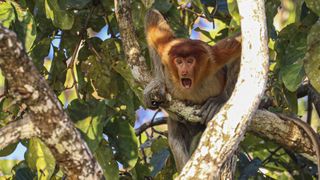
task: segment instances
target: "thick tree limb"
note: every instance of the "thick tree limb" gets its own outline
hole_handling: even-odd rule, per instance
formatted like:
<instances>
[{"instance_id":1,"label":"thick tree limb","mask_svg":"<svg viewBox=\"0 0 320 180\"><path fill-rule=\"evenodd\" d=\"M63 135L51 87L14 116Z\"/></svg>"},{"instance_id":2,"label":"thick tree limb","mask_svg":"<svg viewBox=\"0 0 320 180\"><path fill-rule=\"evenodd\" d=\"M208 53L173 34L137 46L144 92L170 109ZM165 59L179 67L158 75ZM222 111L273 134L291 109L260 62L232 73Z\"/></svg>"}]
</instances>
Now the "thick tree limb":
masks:
<instances>
[{"instance_id":1,"label":"thick tree limb","mask_svg":"<svg viewBox=\"0 0 320 180\"><path fill-rule=\"evenodd\" d=\"M276 114L273 113L266 110L257 110L253 116L251 124L248 127L248 131L252 132L258 136L272 141L280 145L285 148L293 151L299 153L303 153L307 154L312 157L312 161L316 164L316 154L314 150L313 145L309 137L301 127L294 122L289 119L288 120L282 119ZM153 123L149 122L142 125L135 130L137 135L144 131L148 128L161 124L166 124L166 118L162 118L161 120L157 120ZM181 116L188 121L189 115L188 113L180 113L179 116ZM201 117L196 117L193 121L201 122Z\"/></svg>"},{"instance_id":2,"label":"thick tree limb","mask_svg":"<svg viewBox=\"0 0 320 180\"><path fill-rule=\"evenodd\" d=\"M26 113L23 118L19 120L10 122L10 123L0 129L0 149L2 149L11 144L18 142L19 140L28 139L31 137L32 137L36 136L37 132L36 133L35 128L30 118Z\"/></svg>"},{"instance_id":3,"label":"thick tree limb","mask_svg":"<svg viewBox=\"0 0 320 180\"><path fill-rule=\"evenodd\" d=\"M80 134L76 129L70 118L66 114L57 98L43 77L39 74L37 70L22 48L22 44L18 40L16 34L1 26L0 27L0 67L8 83L8 91L9 95L19 102L25 104L28 109L28 115L32 122L34 129L38 136L49 148L60 166L69 179L100 179L102 176L102 171L99 165L95 160L86 144L81 138Z\"/></svg>"},{"instance_id":4,"label":"thick tree limb","mask_svg":"<svg viewBox=\"0 0 320 180\"><path fill-rule=\"evenodd\" d=\"M134 28L131 14L130 1L126 0L114 0L115 8L115 12L119 27L122 43L126 57L128 63L131 69L133 75L136 81L144 86L150 81L151 81L151 77L150 73L147 68L145 61L145 58L142 56L141 51L135 32Z\"/></svg>"},{"instance_id":5,"label":"thick tree limb","mask_svg":"<svg viewBox=\"0 0 320 180\"><path fill-rule=\"evenodd\" d=\"M234 154L237 148L239 143L242 139L244 134L253 114L259 105L260 99L265 87L267 79L268 61L268 55L267 36L265 18L264 0L238 0L239 11L242 18L241 21L242 36L243 40L242 47L242 56L241 69L239 74L239 78L234 91L230 99L212 121L210 121L200 140L199 146L183 169L178 179L192 179L196 177L198 179L219 179L221 172L223 163ZM247 94L250 89L250 95Z\"/></svg>"}]
</instances>

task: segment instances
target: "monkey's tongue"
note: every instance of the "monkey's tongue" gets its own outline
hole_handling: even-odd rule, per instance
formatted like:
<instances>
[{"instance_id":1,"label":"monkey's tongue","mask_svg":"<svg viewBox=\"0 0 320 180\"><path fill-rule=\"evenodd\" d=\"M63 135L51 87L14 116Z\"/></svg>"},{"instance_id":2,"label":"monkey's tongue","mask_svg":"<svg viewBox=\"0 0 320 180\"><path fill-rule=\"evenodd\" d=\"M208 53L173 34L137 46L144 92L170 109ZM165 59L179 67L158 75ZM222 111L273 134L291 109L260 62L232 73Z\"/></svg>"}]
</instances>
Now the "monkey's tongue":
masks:
<instances>
[{"instance_id":1,"label":"monkey's tongue","mask_svg":"<svg viewBox=\"0 0 320 180\"><path fill-rule=\"evenodd\" d=\"M183 86L188 89L190 88L192 84L192 80L188 78L182 78L181 81Z\"/></svg>"}]
</instances>

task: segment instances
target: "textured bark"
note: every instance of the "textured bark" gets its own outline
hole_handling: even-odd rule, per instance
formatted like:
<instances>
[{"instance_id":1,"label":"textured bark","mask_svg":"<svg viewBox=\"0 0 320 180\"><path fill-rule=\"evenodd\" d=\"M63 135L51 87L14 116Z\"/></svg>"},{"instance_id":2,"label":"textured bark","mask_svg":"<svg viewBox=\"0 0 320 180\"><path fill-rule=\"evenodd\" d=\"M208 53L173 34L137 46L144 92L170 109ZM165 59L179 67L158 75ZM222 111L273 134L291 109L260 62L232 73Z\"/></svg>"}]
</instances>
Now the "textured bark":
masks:
<instances>
[{"instance_id":1,"label":"textured bark","mask_svg":"<svg viewBox=\"0 0 320 180\"><path fill-rule=\"evenodd\" d=\"M250 122L252 116L258 106L267 81L268 59L268 54L267 37L265 17L264 1L260 0L237 0L241 19L241 25L243 42L242 45L242 54L241 69L239 74L239 78L234 91L230 99L212 121L211 120L203 134L198 147L188 162L183 169L178 179L219 179L222 172L222 167L226 160L230 158L236 150L246 131L246 128ZM247 94L250 89L250 95Z\"/></svg>"},{"instance_id":2,"label":"textured bark","mask_svg":"<svg viewBox=\"0 0 320 180\"><path fill-rule=\"evenodd\" d=\"M35 128L30 118L30 116L26 115L24 115L23 119L17 121L13 121L8 124L0 129L0 149L2 149L9 145L13 143L15 143L22 139L26 139L31 137L36 136L37 132L33 130L35 129Z\"/></svg>"},{"instance_id":3,"label":"textured bark","mask_svg":"<svg viewBox=\"0 0 320 180\"><path fill-rule=\"evenodd\" d=\"M281 119L279 116L273 113L266 110L257 110L253 116L251 124L248 127L248 131L253 133L262 138L267 139L279 144L283 147L291 150L298 153L304 153L310 156L312 161L316 163L316 154L314 150L313 145L309 137L302 128L293 121ZM166 124L166 118L162 118L159 120L157 120L153 123L149 122L142 125L136 129L136 134L140 134L148 128L161 124ZM179 113L179 116L183 117L187 122L189 117L188 113ZM195 116L195 118L191 119L195 122L201 122L201 117Z\"/></svg>"},{"instance_id":4,"label":"textured bark","mask_svg":"<svg viewBox=\"0 0 320 180\"><path fill-rule=\"evenodd\" d=\"M0 67L8 83L8 92L18 103L23 104L27 107L27 113L31 122L29 123L38 137L47 145L56 159L57 162L69 179L100 179L102 176L102 171L99 165L94 159L89 149L74 126L71 120L64 111L59 101L43 77L39 74L37 70L22 48L22 44L18 40L16 34L1 26L0 27ZM23 134L23 132L19 126L13 133ZM29 134L30 137L24 136L16 136L16 138L29 138L34 134ZM0 131L6 131L6 126ZM19 125L18 121L15 125Z\"/></svg>"},{"instance_id":5,"label":"textured bark","mask_svg":"<svg viewBox=\"0 0 320 180\"><path fill-rule=\"evenodd\" d=\"M119 27L122 44L126 57L126 59L129 65L133 75L134 79L139 83L144 86L150 81L152 76L148 70L145 62L145 58L142 56L141 51L135 32L134 28L131 14L130 1L126 0L114 0L115 8L115 12Z\"/></svg>"},{"instance_id":6,"label":"textured bark","mask_svg":"<svg viewBox=\"0 0 320 180\"><path fill-rule=\"evenodd\" d=\"M254 133L263 138L265 138L275 142L279 144L285 148L292 150L298 153L305 153L314 157L312 160L315 162L316 156L312 143L309 136L305 132L300 126L293 121L288 118L288 120L282 119L275 114L265 110L258 110L253 117L253 120L248 130Z\"/></svg>"}]
</instances>

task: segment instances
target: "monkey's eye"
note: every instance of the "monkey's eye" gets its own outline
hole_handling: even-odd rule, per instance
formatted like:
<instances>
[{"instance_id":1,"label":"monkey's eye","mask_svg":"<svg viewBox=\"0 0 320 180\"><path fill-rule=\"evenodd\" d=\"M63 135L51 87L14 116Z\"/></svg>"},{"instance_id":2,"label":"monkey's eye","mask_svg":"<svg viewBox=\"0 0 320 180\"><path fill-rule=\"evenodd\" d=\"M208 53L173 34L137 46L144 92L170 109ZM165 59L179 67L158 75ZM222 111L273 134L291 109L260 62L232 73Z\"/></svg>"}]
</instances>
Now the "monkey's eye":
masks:
<instances>
[{"instance_id":1,"label":"monkey's eye","mask_svg":"<svg viewBox=\"0 0 320 180\"><path fill-rule=\"evenodd\" d=\"M185 60L187 60L187 63L192 64L194 64L192 63L196 60L195 59L194 57L189 57Z\"/></svg>"},{"instance_id":2,"label":"monkey's eye","mask_svg":"<svg viewBox=\"0 0 320 180\"><path fill-rule=\"evenodd\" d=\"M183 63L183 59L179 57L177 58L175 58L175 63L179 65Z\"/></svg>"}]
</instances>

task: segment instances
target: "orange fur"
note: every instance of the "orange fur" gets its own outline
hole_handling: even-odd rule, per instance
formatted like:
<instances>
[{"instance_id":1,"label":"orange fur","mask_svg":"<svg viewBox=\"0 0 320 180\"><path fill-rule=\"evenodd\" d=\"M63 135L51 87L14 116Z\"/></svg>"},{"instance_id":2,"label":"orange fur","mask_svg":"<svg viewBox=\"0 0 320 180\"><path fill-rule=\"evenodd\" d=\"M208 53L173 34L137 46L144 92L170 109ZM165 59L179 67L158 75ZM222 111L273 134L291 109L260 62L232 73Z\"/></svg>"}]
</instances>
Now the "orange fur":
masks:
<instances>
[{"instance_id":1,"label":"orange fur","mask_svg":"<svg viewBox=\"0 0 320 180\"><path fill-rule=\"evenodd\" d=\"M187 100L196 103L202 103L209 98L221 94L224 89L226 79L222 67L228 63L240 58L241 50L241 40L240 36L225 39L220 41L216 45L211 46L199 40L183 39L175 37L173 32L163 17L158 11L153 10L148 12L147 16L146 33L148 45L153 48L154 48L161 58L161 61L165 68L165 73L168 75L166 80L168 88L173 97L182 100ZM191 88L186 88L181 85L182 77L181 72L183 70L174 63L174 58L181 58L185 60L189 57L193 57L196 61L194 66L182 69L189 72L192 83Z\"/></svg>"}]
</instances>

